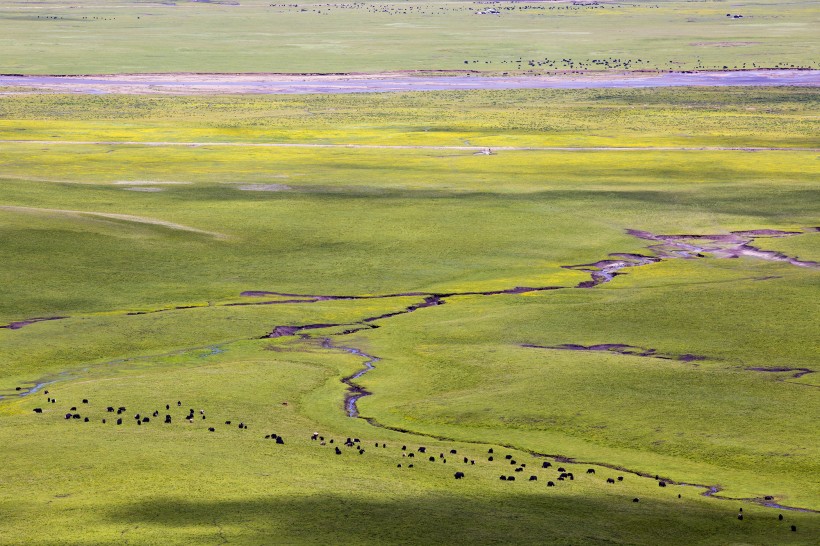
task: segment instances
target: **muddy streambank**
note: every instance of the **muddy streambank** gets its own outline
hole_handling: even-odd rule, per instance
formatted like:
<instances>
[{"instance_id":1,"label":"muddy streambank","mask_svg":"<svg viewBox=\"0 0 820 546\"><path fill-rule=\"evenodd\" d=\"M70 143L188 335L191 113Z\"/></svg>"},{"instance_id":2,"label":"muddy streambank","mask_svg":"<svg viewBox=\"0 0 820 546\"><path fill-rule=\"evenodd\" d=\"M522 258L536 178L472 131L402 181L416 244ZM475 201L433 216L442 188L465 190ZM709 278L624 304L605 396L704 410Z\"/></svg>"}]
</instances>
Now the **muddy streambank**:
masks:
<instances>
[{"instance_id":1,"label":"muddy streambank","mask_svg":"<svg viewBox=\"0 0 820 546\"><path fill-rule=\"evenodd\" d=\"M355 380L371 370L375 368L375 363L381 359L363 352L356 348L337 345L334 345L329 338L325 338L321 344L322 348L330 350L340 350L365 359L364 367L353 374L349 376L342 378L341 382L348 386L344 401L344 406L348 416L354 418L359 417L359 413L357 405L358 400L365 396L373 394L361 386L355 383Z\"/></svg>"},{"instance_id":2,"label":"muddy streambank","mask_svg":"<svg viewBox=\"0 0 820 546\"><path fill-rule=\"evenodd\" d=\"M707 360L706 356L698 355L687 353L679 354L659 353L656 349L640 347L624 344L598 344L586 346L575 344L565 344L549 346L536 345L532 344L522 344L521 347L526 348L573 351L600 351L632 356L653 358L685 362L691 362Z\"/></svg>"},{"instance_id":3,"label":"muddy streambank","mask_svg":"<svg viewBox=\"0 0 820 546\"><path fill-rule=\"evenodd\" d=\"M489 76L478 73L459 73L447 75L421 75L408 73L356 74L198 74L194 73L79 75L74 76L6 74L0 76L0 87L16 87L41 91L89 94L313 94L464 90L639 88L697 86L820 86L820 70L794 70L734 70L722 71L578 73L545 75Z\"/></svg>"},{"instance_id":4,"label":"muddy streambank","mask_svg":"<svg viewBox=\"0 0 820 546\"><path fill-rule=\"evenodd\" d=\"M765 229L757 230L733 231L726 234L702 235L689 234L675 235L662 235L640 230L628 229L627 233L637 238L654 242L646 248L653 256L628 253L611 253L608 259L586 264L562 266L567 269L589 272L592 279L578 283L575 288L591 288L612 281L622 269L645 266L672 259L696 259L708 257L730 259L745 257L768 261L786 263L799 267L820 269L820 263L788 256L780 252L763 250L752 245L754 240L760 238L782 238L820 231L818 226L789 231Z\"/></svg>"},{"instance_id":5,"label":"muddy streambank","mask_svg":"<svg viewBox=\"0 0 820 546\"><path fill-rule=\"evenodd\" d=\"M661 259L680 258L704 258L707 253L713 257L730 259L746 257L775 262L782 262L799 267L820 268L820 263L815 261L801 260L796 257L791 257L779 252L763 250L752 245L753 240L760 238L782 238L820 231L819 227L812 227L788 231L764 229L760 230L733 231L726 234L704 235L661 235L639 230L626 230L629 234L641 239L656 242L646 247Z\"/></svg>"},{"instance_id":6,"label":"muddy streambank","mask_svg":"<svg viewBox=\"0 0 820 546\"><path fill-rule=\"evenodd\" d=\"M31 395L36 393L43 389L47 386L58 381L55 379L53 380L45 380L38 382L33 383L30 387L16 387L14 393L10 395L4 395L0 394L0 400L5 399L10 396L23 397Z\"/></svg>"},{"instance_id":7,"label":"muddy streambank","mask_svg":"<svg viewBox=\"0 0 820 546\"><path fill-rule=\"evenodd\" d=\"M0 325L0 329L18 330L26 326L40 322L59 320L65 319L69 317L61 316L54 316L50 317L31 318L18 321L14 321L4 325Z\"/></svg>"}]
</instances>

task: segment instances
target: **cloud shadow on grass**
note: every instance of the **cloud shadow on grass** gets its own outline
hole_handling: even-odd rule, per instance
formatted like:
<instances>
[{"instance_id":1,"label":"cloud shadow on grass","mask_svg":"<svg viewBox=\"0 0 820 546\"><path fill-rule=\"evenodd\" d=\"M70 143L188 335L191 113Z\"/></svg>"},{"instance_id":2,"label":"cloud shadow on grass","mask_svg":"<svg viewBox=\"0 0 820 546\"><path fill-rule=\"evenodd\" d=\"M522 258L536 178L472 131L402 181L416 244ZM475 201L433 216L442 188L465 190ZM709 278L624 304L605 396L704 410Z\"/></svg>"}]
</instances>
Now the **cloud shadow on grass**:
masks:
<instances>
[{"instance_id":1,"label":"cloud shadow on grass","mask_svg":"<svg viewBox=\"0 0 820 546\"><path fill-rule=\"evenodd\" d=\"M501 491L489 498L486 491L469 490L465 495L439 493L413 497L396 492L396 500L367 500L356 494L350 496L317 494L301 497L267 497L242 500L223 500L159 497L132 503L108 512L105 517L112 523L162 534L178 529L201 528L201 539L224 537L230 542L265 543L337 543L352 539L357 543L451 544L518 543L602 544L607 543L651 544L694 543L708 536L722 536L728 541L755 542L762 538L761 530L764 526L778 533L777 515L773 512L753 525L738 526L733 506L716 503L712 506L676 498L662 501L646 499L634 504L631 496L590 497L560 492L560 487L547 489L543 482L509 484L510 493ZM514 488L528 491L516 495Z\"/></svg>"}]
</instances>

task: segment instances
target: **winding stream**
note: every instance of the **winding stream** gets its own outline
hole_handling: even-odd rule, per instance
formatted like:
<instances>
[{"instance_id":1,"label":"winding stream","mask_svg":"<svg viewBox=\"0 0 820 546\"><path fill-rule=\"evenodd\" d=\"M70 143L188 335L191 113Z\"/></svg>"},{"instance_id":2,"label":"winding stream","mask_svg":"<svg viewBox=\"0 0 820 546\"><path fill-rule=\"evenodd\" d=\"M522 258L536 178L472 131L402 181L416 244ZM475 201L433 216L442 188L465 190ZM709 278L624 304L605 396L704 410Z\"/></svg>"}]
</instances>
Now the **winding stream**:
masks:
<instances>
[{"instance_id":1,"label":"winding stream","mask_svg":"<svg viewBox=\"0 0 820 546\"><path fill-rule=\"evenodd\" d=\"M628 234L655 243L647 247L655 256L635 254L613 253L607 259L588 264L564 266L568 269L589 272L590 280L580 282L573 289L588 289L610 282L625 268L646 266L670 259L694 259L705 258L709 255L716 258L734 258L745 257L788 264L799 267L819 269L819 262L802 260L774 251L764 251L750 244L757 238L779 238L815 232L820 232L820 228L812 227L794 231L767 230L735 231L727 234L705 235L659 235L644 231L628 230ZM334 344L329 336L347 335L365 329L379 328L373 322L445 304L445 299L460 296L489 296L505 294L515 294L571 288L553 287L514 287L507 290L437 293L411 292L381 295L347 296L290 294L264 291L248 291L241 294L245 297L279 296L293 299L270 302L248 302L247 305L265 305L275 303L309 303L332 300L381 299L404 297L421 297L421 301L397 311L371 316L352 323L325 323L277 326L262 338L272 338L299 335L306 339L313 339L307 331L335 327L346 327L344 331L322 335L321 348L328 350L338 350L365 359L363 368L339 380L347 386L343 407L349 417L363 419L373 426L422 437L479 444L486 443L426 434L381 424L373 418L360 416L357 404L360 399L373 393L356 382L374 368L380 358L353 347ZM538 453L502 443L502 446L562 462L593 465L647 478L659 479L671 485L691 486L704 489L703 496L724 500L746 501L777 509L816 513L820 511L777 504L772 497L756 498L732 498L719 495L720 486L679 482L615 465L593 461L583 461L561 455ZM564 350L606 351L639 356L687 361L702 360L707 357L692 354L668 355L649 349L620 344L543 346L524 344L530 348ZM815 371L808 368L746 368L750 371L765 372L793 371L796 378ZM37 383L17 396L32 394L49 384L65 378L57 378ZM55 320L63 316L14 322L2 328L14 329L43 320ZM221 353L220 345L203 347L209 350L204 356ZM109 364L152 357L136 357L105 363ZM195 306L182 306L174 309L189 309Z\"/></svg>"},{"instance_id":2,"label":"winding stream","mask_svg":"<svg viewBox=\"0 0 820 546\"><path fill-rule=\"evenodd\" d=\"M603 88L640 88L685 86L820 86L820 70L785 69L665 72L623 72L547 75L490 76L466 73L422 76L397 73L373 74L173 74L44 75L0 74L0 86L17 87L86 94L129 93L133 94L158 93L212 94L251 93L256 94L361 93L452 90L566 89Z\"/></svg>"}]
</instances>

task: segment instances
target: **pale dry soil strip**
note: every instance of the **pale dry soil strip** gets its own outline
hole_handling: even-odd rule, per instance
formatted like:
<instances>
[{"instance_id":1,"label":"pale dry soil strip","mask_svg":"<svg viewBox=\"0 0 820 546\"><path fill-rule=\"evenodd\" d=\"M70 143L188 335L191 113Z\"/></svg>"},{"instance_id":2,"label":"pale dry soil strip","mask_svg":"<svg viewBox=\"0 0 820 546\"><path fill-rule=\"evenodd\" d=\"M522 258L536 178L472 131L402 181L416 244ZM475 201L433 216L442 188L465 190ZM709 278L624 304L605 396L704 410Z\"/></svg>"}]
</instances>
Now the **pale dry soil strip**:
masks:
<instances>
[{"instance_id":1,"label":"pale dry soil strip","mask_svg":"<svg viewBox=\"0 0 820 546\"><path fill-rule=\"evenodd\" d=\"M113 213L45 208L25 207L20 206L0 205L0 211L4 211L39 214L56 214L68 216L86 216L131 222L143 224L155 225L165 227L171 229L196 233L213 237L219 239L227 239L226 235L220 233L203 230L196 228L154 218L133 215Z\"/></svg>"}]
</instances>

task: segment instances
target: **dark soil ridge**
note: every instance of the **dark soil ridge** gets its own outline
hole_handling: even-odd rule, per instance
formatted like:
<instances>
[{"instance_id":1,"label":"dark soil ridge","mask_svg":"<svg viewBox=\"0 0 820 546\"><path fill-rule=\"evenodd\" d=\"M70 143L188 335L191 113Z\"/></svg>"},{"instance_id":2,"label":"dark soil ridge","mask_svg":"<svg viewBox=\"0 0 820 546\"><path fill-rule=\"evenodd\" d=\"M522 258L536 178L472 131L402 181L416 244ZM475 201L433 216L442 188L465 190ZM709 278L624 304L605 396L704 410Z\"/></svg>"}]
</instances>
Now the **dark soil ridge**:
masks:
<instances>
[{"instance_id":1,"label":"dark soil ridge","mask_svg":"<svg viewBox=\"0 0 820 546\"><path fill-rule=\"evenodd\" d=\"M529 348L555 350L580 351L600 351L632 356L653 358L684 362L690 362L707 360L706 356L692 354L688 353L679 354L659 353L655 348L648 348L623 344L598 344L586 346L575 344L563 344L551 346L544 346L532 344L521 344L520 347Z\"/></svg>"},{"instance_id":2,"label":"dark soil ridge","mask_svg":"<svg viewBox=\"0 0 820 546\"><path fill-rule=\"evenodd\" d=\"M765 372L777 373L778 372L796 372L791 377L795 379L799 378L811 373L815 373L815 370L807 368L799 368L777 367L747 367L743 369L748 371ZM785 379L781 379L780 381L785 381Z\"/></svg>"}]
</instances>

